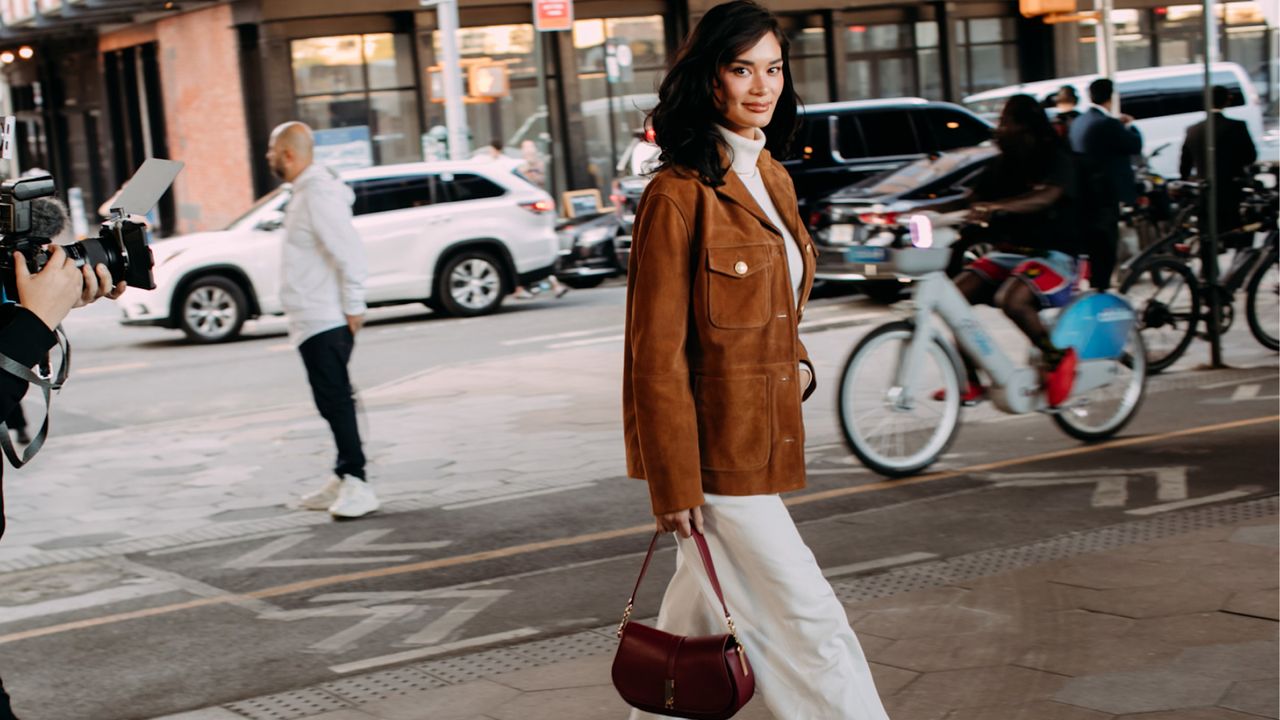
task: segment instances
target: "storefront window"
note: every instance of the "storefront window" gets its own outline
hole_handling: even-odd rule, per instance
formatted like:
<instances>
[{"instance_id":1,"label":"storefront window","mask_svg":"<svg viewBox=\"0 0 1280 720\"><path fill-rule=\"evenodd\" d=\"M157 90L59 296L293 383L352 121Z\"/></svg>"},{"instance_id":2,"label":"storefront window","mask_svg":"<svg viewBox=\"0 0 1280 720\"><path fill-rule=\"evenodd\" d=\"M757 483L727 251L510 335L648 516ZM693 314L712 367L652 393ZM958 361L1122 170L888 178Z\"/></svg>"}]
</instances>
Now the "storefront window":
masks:
<instances>
[{"instance_id":1,"label":"storefront window","mask_svg":"<svg viewBox=\"0 0 1280 720\"><path fill-rule=\"evenodd\" d=\"M940 58L938 24L933 21L915 23L915 36L917 49L918 85L920 94L924 97L937 100L944 98L944 83Z\"/></svg>"},{"instance_id":2,"label":"storefront window","mask_svg":"<svg viewBox=\"0 0 1280 720\"><path fill-rule=\"evenodd\" d=\"M1151 24L1146 10L1118 9L1112 12L1113 35L1116 51L1117 70L1149 68L1153 65L1151 34ZM1097 71L1097 41L1098 29L1096 21L1083 21L1079 27L1078 66L1080 73L1092 73Z\"/></svg>"},{"instance_id":3,"label":"storefront window","mask_svg":"<svg viewBox=\"0 0 1280 720\"><path fill-rule=\"evenodd\" d=\"M915 31L914 24L899 23L895 24L871 25L850 24L846 26L844 42L847 53L847 68L843 98L855 100L862 99L908 96L917 94Z\"/></svg>"},{"instance_id":4,"label":"storefront window","mask_svg":"<svg viewBox=\"0 0 1280 720\"><path fill-rule=\"evenodd\" d=\"M504 154L514 159L523 159L527 141L545 172L554 166L547 108L538 88L536 35L533 25L526 23L462 28L457 35L465 82L467 69L473 66L504 66L509 90L505 96L477 102L468 102L465 108L472 154L485 155L491 142L502 143ZM434 139L444 134L444 104L437 98L430 103L427 110L428 142L434 157L447 157L447 147ZM430 56L438 58L442 55L440 31L434 31L431 37ZM548 78L548 93L554 93L552 81Z\"/></svg>"},{"instance_id":5,"label":"storefront window","mask_svg":"<svg viewBox=\"0 0 1280 720\"><path fill-rule=\"evenodd\" d=\"M972 94L1017 83L1019 79L1015 22L1010 18L979 18L956 21L955 31L958 49L958 75L961 80L963 94Z\"/></svg>"},{"instance_id":6,"label":"storefront window","mask_svg":"<svg viewBox=\"0 0 1280 720\"><path fill-rule=\"evenodd\" d=\"M419 122L416 83L409 36L386 33L299 39L290 43L297 116L316 131L317 156L324 162L340 167L403 162L420 159Z\"/></svg>"},{"instance_id":7,"label":"storefront window","mask_svg":"<svg viewBox=\"0 0 1280 720\"><path fill-rule=\"evenodd\" d=\"M828 80L829 75L827 51L826 32L822 15L786 16L780 18L790 41L790 64L793 83L801 101L808 104L826 102L830 100Z\"/></svg>"},{"instance_id":8,"label":"storefront window","mask_svg":"<svg viewBox=\"0 0 1280 720\"><path fill-rule=\"evenodd\" d=\"M588 170L600 189L607 193L616 172L616 166L638 132L643 131L645 115L656 105L658 87L665 72L666 52L664 20L662 16L651 16L581 20L575 22L573 34L581 95L584 99L580 108L584 123Z\"/></svg>"},{"instance_id":9,"label":"storefront window","mask_svg":"<svg viewBox=\"0 0 1280 720\"><path fill-rule=\"evenodd\" d=\"M1268 27L1262 3L1251 1L1222 3L1217 5L1219 28L1219 46L1222 59L1240 64L1248 72L1260 94L1269 102L1275 102L1275 61L1268 58L1268 35L1276 30ZM1167 65L1204 62L1203 6L1187 4L1158 9L1155 13L1159 43L1159 61L1161 65Z\"/></svg>"}]
</instances>

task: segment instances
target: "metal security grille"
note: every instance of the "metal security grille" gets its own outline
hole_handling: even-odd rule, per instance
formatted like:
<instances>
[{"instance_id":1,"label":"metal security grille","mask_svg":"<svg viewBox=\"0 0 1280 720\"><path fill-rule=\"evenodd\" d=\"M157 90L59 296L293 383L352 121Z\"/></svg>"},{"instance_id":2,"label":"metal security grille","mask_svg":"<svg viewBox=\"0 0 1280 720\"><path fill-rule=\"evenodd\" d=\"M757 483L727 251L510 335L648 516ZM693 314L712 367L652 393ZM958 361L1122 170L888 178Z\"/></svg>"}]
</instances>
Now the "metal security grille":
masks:
<instances>
[{"instance_id":1,"label":"metal security grille","mask_svg":"<svg viewBox=\"0 0 1280 720\"><path fill-rule=\"evenodd\" d=\"M904 567L833 583L837 598L848 604L1006 572L1066 558L1110 550L1213 527L1275 516L1280 506L1275 497L1190 510L1099 529L1080 532L1022 546L992 550ZM291 720L331 709L348 708L367 702L421 690L452 685L509 672L587 657L607 655L616 648L615 626L606 626L559 637L538 640L495 650L430 661L331 682L319 687L276 694L228 704L222 707L250 720Z\"/></svg>"}]
</instances>

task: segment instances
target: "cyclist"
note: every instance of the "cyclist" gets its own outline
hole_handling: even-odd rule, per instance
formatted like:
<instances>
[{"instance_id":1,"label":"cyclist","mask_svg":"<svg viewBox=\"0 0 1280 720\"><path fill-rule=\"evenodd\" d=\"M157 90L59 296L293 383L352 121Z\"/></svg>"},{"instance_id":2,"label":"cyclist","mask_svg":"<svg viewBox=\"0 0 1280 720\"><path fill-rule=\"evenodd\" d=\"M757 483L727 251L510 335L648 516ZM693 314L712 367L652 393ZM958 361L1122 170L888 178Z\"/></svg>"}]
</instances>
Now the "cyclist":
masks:
<instances>
[{"instance_id":1,"label":"cyclist","mask_svg":"<svg viewBox=\"0 0 1280 720\"><path fill-rule=\"evenodd\" d=\"M989 243L997 249L965 267L954 282L969 302L999 306L1042 353L1044 386L1050 406L1057 406L1069 396L1077 362L1074 350L1055 347L1038 314L1041 309L1066 305L1077 279L1079 242L1074 220L1075 174L1073 160L1064 142L1053 129L1039 102L1026 94L1012 96L1003 109L994 137L1001 152L985 169L975 185L969 219L974 223L962 231L962 243ZM986 393L973 362L965 356L968 383L961 398L966 405L976 404Z\"/></svg>"}]
</instances>

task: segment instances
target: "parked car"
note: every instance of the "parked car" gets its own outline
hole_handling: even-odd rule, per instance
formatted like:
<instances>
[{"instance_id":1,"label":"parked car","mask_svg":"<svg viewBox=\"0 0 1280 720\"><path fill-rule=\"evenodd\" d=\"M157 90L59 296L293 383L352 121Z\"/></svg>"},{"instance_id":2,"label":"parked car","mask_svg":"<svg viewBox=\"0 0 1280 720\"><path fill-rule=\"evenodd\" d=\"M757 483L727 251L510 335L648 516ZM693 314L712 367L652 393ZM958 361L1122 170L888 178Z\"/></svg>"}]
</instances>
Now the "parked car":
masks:
<instances>
[{"instance_id":1,"label":"parked car","mask_svg":"<svg viewBox=\"0 0 1280 720\"><path fill-rule=\"evenodd\" d=\"M828 196L863 179L942 152L978 145L992 138L992 125L963 107L950 103L929 101L919 98L901 98L804 105L792 157L780 159L794 181L801 215L813 230L818 217L810 210ZM648 182L647 175L659 155L651 131L636 136L620 161L611 196L623 223L617 245L620 262L625 269L636 206Z\"/></svg>"},{"instance_id":2,"label":"parked car","mask_svg":"<svg viewBox=\"0 0 1280 720\"><path fill-rule=\"evenodd\" d=\"M355 190L354 224L366 247L369 272L365 291L370 307L421 302L441 312L463 317L495 312L513 287L537 282L553 272L559 249L554 227L554 203L548 194L514 174L506 165L486 160L388 165L344 172L341 177ZM155 326L180 329L194 342L213 343L235 339L247 319L284 313L279 297L282 224L291 189L286 184L266 195L223 231L192 234L154 243L156 290L129 289L118 301L123 310L122 325Z\"/></svg>"},{"instance_id":3,"label":"parked car","mask_svg":"<svg viewBox=\"0 0 1280 720\"><path fill-rule=\"evenodd\" d=\"M565 285L577 289L596 288L608 278L625 273L625 265L620 265L614 244L620 232L621 220L615 212L609 211L578 218L564 220L557 224L557 234L559 238L560 256L556 271L557 276Z\"/></svg>"},{"instance_id":4,"label":"parked car","mask_svg":"<svg viewBox=\"0 0 1280 720\"><path fill-rule=\"evenodd\" d=\"M1198 64L1173 66L1121 71L1115 74L1116 91L1120 97L1120 112L1131 115L1143 137L1143 154L1150 155L1161 146L1169 145L1151 161L1151 170L1167 179L1180 177L1179 159L1187 128L1204 119L1203 84L1205 66ZM1226 86L1231 93L1230 105L1225 112L1227 116L1245 121L1256 143L1264 138L1263 101L1245 70L1236 63L1220 62L1211 65L1212 84ZM1015 94L1024 93L1046 101L1064 85L1072 85L1087 107L1088 86L1099 75L1086 75L1009 86L965 97L964 104L978 114L989 119L997 117L1008 98Z\"/></svg>"},{"instance_id":5,"label":"parked car","mask_svg":"<svg viewBox=\"0 0 1280 720\"><path fill-rule=\"evenodd\" d=\"M975 146L992 138L993 128L988 122L959 105L914 98L831 103L806 106L802 116L802 125L795 143L793 157L781 159L795 183L801 214L813 225L814 218L811 209L822 199L865 178L898 168L921 158L959 148Z\"/></svg>"},{"instance_id":6,"label":"parked car","mask_svg":"<svg viewBox=\"0 0 1280 720\"><path fill-rule=\"evenodd\" d=\"M818 254L815 278L824 282L857 283L860 291L881 302L893 302L900 297L904 283L895 277L881 278L867 275L863 265L847 261L846 252L853 246L880 246L899 247L908 241L908 220L911 214L923 211L946 213L964 209L968 206L973 184L982 170L999 152L990 142L977 147L963 148L917 160L898 169L872 177L827 197L815 207L816 226L812 234ZM957 237L953 229L940 227L934 229L934 247L952 246ZM964 263L963 250L955 259L955 270Z\"/></svg>"}]
</instances>

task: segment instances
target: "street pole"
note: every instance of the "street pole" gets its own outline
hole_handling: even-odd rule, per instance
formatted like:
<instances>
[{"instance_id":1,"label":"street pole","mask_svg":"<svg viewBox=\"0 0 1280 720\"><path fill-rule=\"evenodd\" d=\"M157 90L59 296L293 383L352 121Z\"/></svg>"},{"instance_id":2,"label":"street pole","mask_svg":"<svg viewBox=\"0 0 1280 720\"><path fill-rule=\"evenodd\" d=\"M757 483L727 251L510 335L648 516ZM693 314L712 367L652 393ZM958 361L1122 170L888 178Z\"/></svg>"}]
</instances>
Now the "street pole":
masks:
<instances>
[{"instance_id":1,"label":"street pole","mask_svg":"<svg viewBox=\"0 0 1280 720\"><path fill-rule=\"evenodd\" d=\"M460 54L457 43L459 24L457 0L419 0L422 8L435 8L441 37L442 56L440 60L445 94L445 111L449 156L453 160L465 160L470 154L467 124L464 104Z\"/></svg>"},{"instance_id":2,"label":"street pole","mask_svg":"<svg viewBox=\"0 0 1280 720\"><path fill-rule=\"evenodd\" d=\"M1215 117L1212 100L1212 64L1218 57L1217 23L1212 0L1204 0L1203 18L1205 35L1203 98L1206 115L1204 128L1205 162L1202 171L1206 181L1204 209L1206 214L1202 221L1201 257L1205 284L1209 292L1209 310L1208 325L1211 354L1211 368L1223 367L1219 320L1221 312L1221 297L1218 286L1218 240L1216 187L1219 180L1216 169Z\"/></svg>"},{"instance_id":3,"label":"street pole","mask_svg":"<svg viewBox=\"0 0 1280 720\"><path fill-rule=\"evenodd\" d=\"M1095 0L1095 8L1098 13L1098 30L1095 49L1099 76L1106 78L1112 78L1116 70L1116 54L1114 44L1114 26L1112 22L1113 0ZM1119 104L1118 99L1113 102L1113 106L1118 112Z\"/></svg>"}]
</instances>

